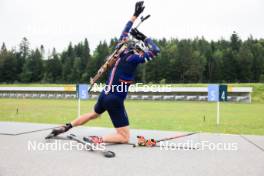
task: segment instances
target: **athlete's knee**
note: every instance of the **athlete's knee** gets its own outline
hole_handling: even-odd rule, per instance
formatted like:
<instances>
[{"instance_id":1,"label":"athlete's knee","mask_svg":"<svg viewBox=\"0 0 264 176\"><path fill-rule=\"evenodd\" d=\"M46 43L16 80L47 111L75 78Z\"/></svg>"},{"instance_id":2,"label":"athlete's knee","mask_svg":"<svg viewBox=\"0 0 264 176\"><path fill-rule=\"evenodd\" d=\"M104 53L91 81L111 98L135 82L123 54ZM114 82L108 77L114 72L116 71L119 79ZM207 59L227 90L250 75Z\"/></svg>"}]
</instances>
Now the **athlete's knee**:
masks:
<instances>
[{"instance_id":1,"label":"athlete's knee","mask_svg":"<svg viewBox=\"0 0 264 176\"><path fill-rule=\"evenodd\" d=\"M95 112L92 112L91 115L91 119L95 119L101 115Z\"/></svg>"},{"instance_id":2,"label":"athlete's knee","mask_svg":"<svg viewBox=\"0 0 264 176\"><path fill-rule=\"evenodd\" d=\"M130 133L128 129L123 129L125 130L119 130L116 132L120 135L121 135L122 138L120 142L123 143L128 143L130 138Z\"/></svg>"},{"instance_id":3,"label":"athlete's knee","mask_svg":"<svg viewBox=\"0 0 264 176\"><path fill-rule=\"evenodd\" d=\"M122 135L122 139L121 143L128 143L129 142L129 138L130 138L129 134L124 134Z\"/></svg>"}]
</instances>

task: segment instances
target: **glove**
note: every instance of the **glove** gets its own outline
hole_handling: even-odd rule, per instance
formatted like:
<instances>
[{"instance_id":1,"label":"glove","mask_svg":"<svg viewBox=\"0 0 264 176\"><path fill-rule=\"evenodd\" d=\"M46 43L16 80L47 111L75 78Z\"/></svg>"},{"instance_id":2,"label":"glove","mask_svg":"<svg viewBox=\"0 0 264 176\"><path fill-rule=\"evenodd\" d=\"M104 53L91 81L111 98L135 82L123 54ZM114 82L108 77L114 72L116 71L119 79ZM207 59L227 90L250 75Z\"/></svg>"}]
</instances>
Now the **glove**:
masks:
<instances>
[{"instance_id":1,"label":"glove","mask_svg":"<svg viewBox=\"0 0 264 176\"><path fill-rule=\"evenodd\" d=\"M139 146L145 146L146 145L146 141L144 137L142 136L137 136L137 141Z\"/></svg>"},{"instance_id":2,"label":"glove","mask_svg":"<svg viewBox=\"0 0 264 176\"><path fill-rule=\"evenodd\" d=\"M151 147L156 146L156 142L157 144L156 140L152 139L146 139L142 136L137 136L138 146L142 146Z\"/></svg>"},{"instance_id":3,"label":"glove","mask_svg":"<svg viewBox=\"0 0 264 176\"><path fill-rule=\"evenodd\" d=\"M145 146L148 147L152 147L156 146L156 142L157 144L156 140L152 139L148 139L147 141L146 139L146 143Z\"/></svg>"},{"instance_id":4,"label":"glove","mask_svg":"<svg viewBox=\"0 0 264 176\"><path fill-rule=\"evenodd\" d=\"M53 129L51 133L52 134L55 136L56 136L62 133L66 132L73 127L70 123L68 123L60 127Z\"/></svg>"},{"instance_id":5,"label":"glove","mask_svg":"<svg viewBox=\"0 0 264 176\"><path fill-rule=\"evenodd\" d=\"M133 28L130 32L131 35L138 40L140 40L144 42L144 41L146 38L146 36L135 28Z\"/></svg>"},{"instance_id":6,"label":"glove","mask_svg":"<svg viewBox=\"0 0 264 176\"><path fill-rule=\"evenodd\" d=\"M135 6L135 9L134 16L138 17L143 11L145 7L143 6L144 2L145 1L138 1Z\"/></svg>"}]
</instances>

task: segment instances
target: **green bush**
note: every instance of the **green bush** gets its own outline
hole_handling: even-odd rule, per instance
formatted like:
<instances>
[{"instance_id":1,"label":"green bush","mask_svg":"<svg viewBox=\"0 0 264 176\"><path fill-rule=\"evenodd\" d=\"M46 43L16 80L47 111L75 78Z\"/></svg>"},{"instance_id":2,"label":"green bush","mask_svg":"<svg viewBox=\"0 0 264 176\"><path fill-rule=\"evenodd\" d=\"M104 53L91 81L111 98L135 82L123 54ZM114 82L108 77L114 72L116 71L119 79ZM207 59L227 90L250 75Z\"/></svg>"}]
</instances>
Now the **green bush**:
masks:
<instances>
[{"instance_id":1,"label":"green bush","mask_svg":"<svg viewBox=\"0 0 264 176\"><path fill-rule=\"evenodd\" d=\"M162 78L164 79L161 79L159 83L161 84L165 84L166 83L166 79Z\"/></svg>"},{"instance_id":2,"label":"green bush","mask_svg":"<svg viewBox=\"0 0 264 176\"><path fill-rule=\"evenodd\" d=\"M260 77L260 83L264 83L264 75L263 73Z\"/></svg>"}]
</instances>

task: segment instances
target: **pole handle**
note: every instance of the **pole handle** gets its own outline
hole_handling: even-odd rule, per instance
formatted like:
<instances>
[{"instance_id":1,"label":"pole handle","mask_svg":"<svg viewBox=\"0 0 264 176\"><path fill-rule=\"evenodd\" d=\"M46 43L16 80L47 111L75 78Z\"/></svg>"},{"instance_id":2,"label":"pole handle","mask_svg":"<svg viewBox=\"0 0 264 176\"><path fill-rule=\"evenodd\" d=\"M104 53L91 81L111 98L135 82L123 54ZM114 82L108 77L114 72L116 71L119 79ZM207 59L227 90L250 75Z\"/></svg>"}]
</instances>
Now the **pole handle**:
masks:
<instances>
[{"instance_id":1,"label":"pole handle","mask_svg":"<svg viewBox=\"0 0 264 176\"><path fill-rule=\"evenodd\" d=\"M151 15L150 14L145 17L142 16L141 18L141 22L142 22L149 18Z\"/></svg>"},{"instance_id":2,"label":"pole handle","mask_svg":"<svg viewBox=\"0 0 264 176\"><path fill-rule=\"evenodd\" d=\"M145 17L142 16L140 19L141 20L135 28L137 29L141 24L143 22L148 19L151 15L150 14Z\"/></svg>"}]
</instances>

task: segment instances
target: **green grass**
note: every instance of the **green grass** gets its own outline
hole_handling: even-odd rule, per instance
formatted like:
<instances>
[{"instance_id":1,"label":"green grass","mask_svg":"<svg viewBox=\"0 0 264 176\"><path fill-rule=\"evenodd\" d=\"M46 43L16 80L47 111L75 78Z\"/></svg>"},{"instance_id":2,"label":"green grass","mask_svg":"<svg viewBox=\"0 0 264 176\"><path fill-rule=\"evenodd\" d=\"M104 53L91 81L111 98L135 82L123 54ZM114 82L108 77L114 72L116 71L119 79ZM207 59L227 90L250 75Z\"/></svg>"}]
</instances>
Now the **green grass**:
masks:
<instances>
[{"instance_id":1,"label":"green grass","mask_svg":"<svg viewBox=\"0 0 264 176\"><path fill-rule=\"evenodd\" d=\"M163 130L188 131L193 131L214 132L240 134L253 134L264 135L264 104L258 103L247 104L225 103L221 103L221 122L220 126L216 126L216 103L198 102L149 101L128 101L126 103L126 108L128 112L131 128ZM77 100L54 100L22 99L0 99L0 121L13 121L62 124L68 122L75 118L77 114ZM113 127L107 113L106 112L103 116L87 124L89 126ZM82 113L89 112L94 107L95 100L81 101L81 109Z\"/></svg>"}]
</instances>

